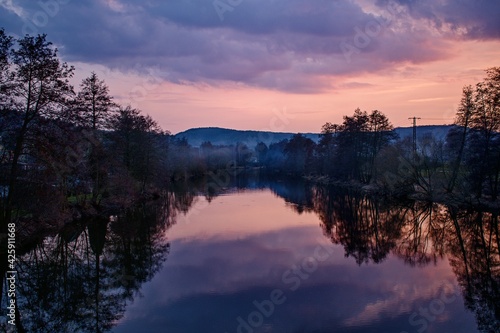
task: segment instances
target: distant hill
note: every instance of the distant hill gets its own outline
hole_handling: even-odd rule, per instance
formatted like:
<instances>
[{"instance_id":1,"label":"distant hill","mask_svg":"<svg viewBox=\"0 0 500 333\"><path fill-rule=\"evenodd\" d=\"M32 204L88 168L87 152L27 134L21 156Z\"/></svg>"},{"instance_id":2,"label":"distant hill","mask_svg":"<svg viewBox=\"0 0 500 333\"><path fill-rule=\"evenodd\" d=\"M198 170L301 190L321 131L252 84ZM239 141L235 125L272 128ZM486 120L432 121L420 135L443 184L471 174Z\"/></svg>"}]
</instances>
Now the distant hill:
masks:
<instances>
[{"instance_id":1,"label":"distant hill","mask_svg":"<svg viewBox=\"0 0 500 333\"><path fill-rule=\"evenodd\" d=\"M436 139L444 141L448 132L454 125L428 125L424 126L417 126L417 139L419 139L430 134L432 134ZM399 135L400 139L407 137L413 137L413 127L395 127L395 132Z\"/></svg>"},{"instance_id":2,"label":"distant hill","mask_svg":"<svg viewBox=\"0 0 500 333\"><path fill-rule=\"evenodd\" d=\"M284 132L254 131L256 130L240 130L212 127L207 127L203 128L193 128L176 134L173 138L180 139L185 138L189 144L195 147L199 147L204 142L209 141L214 145L231 145L239 142L244 144L251 148L255 147L259 142L263 142L267 145L287 139L289 139L296 133ZM436 125L434 126L421 126L417 127L417 137L420 138L426 135L432 134L437 139L443 140L451 127L451 125ZM399 127L394 130L401 139L405 137L412 137L413 130L412 127ZM301 133L305 136L318 143L320 137L318 133Z\"/></svg>"},{"instance_id":3,"label":"distant hill","mask_svg":"<svg viewBox=\"0 0 500 333\"><path fill-rule=\"evenodd\" d=\"M275 132L246 130L238 130L213 127L209 127L205 128L193 128L179 133L175 135L176 139L186 138L189 144L196 147L201 145L204 142L209 141L214 145L228 145L240 142L252 148L256 146L259 142L263 142L267 145L287 139L290 139L295 133ZM319 135L311 133L304 133L302 134L316 142L319 140Z\"/></svg>"}]
</instances>

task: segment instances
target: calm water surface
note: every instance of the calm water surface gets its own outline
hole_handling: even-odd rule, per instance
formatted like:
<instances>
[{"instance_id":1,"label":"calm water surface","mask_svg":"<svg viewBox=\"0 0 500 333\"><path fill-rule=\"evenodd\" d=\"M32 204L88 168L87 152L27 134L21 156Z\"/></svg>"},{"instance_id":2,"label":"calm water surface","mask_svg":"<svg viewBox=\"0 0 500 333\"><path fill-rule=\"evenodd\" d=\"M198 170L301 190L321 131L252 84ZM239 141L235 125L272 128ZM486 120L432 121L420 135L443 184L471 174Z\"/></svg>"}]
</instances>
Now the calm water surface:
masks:
<instances>
[{"instance_id":1,"label":"calm water surface","mask_svg":"<svg viewBox=\"0 0 500 333\"><path fill-rule=\"evenodd\" d=\"M68 332L112 332L119 333L154 332L255 333L259 332L322 333L330 332L449 333L500 332L500 269L498 216L470 209L463 211L436 204L410 201L390 202L380 197L363 195L352 190L308 185L302 182L254 181L240 179L226 188L209 191L189 185L167 191L156 201L120 211L114 216L75 221L54 234L18 246L17 298L21 331L41 333ZM6 297L2 297L0 331L10 328L6 323Z\"/></svg>"},{"instance_id":2,"label":"calm water surface","mask_svg":"<svg viewBox=\"0 0 500 333\"><path fill-rule=\"evenodd\" d=\"M177 223L166 232L171 251L161 270L140 291L141 295L129 305L113 332L119 333L132 332L393 332L478 332L474 315L464 307L464 300L447 255L425 264L411 265L403 257L390 253L381 260L356 258L355 251L347 256L345 245L333 243L321 220L315 212L302 210L296 205L287 203L269 190L247 190L215 197L209 204L204 197L198 197L188 213L177 216ZM384 236L381 230L379 246L384 246Z\"/></svg>"}]
</instances>

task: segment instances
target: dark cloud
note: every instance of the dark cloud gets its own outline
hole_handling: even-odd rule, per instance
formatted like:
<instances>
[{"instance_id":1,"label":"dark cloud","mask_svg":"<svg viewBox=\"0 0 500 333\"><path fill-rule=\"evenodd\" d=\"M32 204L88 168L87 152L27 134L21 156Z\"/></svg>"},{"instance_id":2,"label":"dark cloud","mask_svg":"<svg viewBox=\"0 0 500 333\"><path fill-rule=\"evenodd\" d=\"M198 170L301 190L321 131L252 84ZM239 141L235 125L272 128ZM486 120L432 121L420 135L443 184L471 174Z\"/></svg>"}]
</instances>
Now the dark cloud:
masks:
<instances>
[{"instance_id":1,"label":"dark cloud","mask_svg":"<svg viewBox=\"0 0 500 333\"><path fill-rule=\"evenodd\" d=\"M450 49L445 37L437 39L423 25L419 26L420 20L432 21L435 27L473 38L498 38L500 22L494 14L499 12L499 3L491 1L405 1L399 0L397 6L388 7L388 0L376 0L381 12L375 14L363 8L357 1L299 0L282 0L226 1L226 10L218 13L213 0L167 1L152 0L142 3L130 0L91 0L87 1L61 0L27 1L4 1L4 8L0 9L0 16L7 31L16 34L44 32L59 46L66 60L99 64L124 71L143 71L152 67L159 68L158 78L174 82L220 84L227 82L240 82L248 85L286 91L308 93L331 89L332 83L324 76L343 76L355 73L373 72L389 68L398 63L421 63L449 57ZM394 8L406 9L397 12Z\"/></svg>"},{"instance_id":2,"label":"dark cloud","mask_svg":"<svg viewBox=\"0 0 500 333\"><path fill-rule=\"evenodd\" d=\"M267 34L279 32L288 32L324 36L345 36L350 34L350 24L362 24L366 18L366 14L359 10L359 6L349 1L336 1L314 0L307 1L295 0L280 0L268 1L264 0L244 1L233 1L233 3L240 3L231 10L218 12L215 5L217 1L203 0L193 0L188 2L182 1L156 2L156 6L150 6L149 10L159 17L164 18L183 26L206 28L228 28L252 34Z\"/></svg>"},{"instance_id":3,"label":"dark cloud","mask_svg":"<svg viewBox=\"0 0 500 333\"><path fill-rule=\"evenodd\" d=\"M420 0L395 0L401 5L407 7L411 16L416 19L431 21L435 27L444 32L448 32L457 37L464 37L470 39L496 39L500 38L500 2L487 0L438 0L434 1ZM386 6L391 0L377 0L378 6Z\"/></svg>"}]
</instances>

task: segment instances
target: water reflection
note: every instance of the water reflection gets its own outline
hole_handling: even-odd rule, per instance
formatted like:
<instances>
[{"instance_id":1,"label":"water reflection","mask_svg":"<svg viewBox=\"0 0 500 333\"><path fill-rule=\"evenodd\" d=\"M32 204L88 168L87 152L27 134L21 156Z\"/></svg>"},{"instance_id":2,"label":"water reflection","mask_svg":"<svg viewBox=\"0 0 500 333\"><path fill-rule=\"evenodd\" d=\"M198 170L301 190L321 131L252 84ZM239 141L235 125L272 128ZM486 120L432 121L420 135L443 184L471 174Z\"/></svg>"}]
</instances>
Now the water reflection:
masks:
<instances>
[{"instance_id":1,"label":"water reflection","mask_svg":"<svg viewBox=\"0 0 500 333\"><path fill-rule=\"evenodd\" d=\"M451 255L450 262L461 286L464 296L466 306L475 313L479 329L486 332L500 332L500 259L499 255L500 243L497 213L470 211L460 211L453 209L449 209L449 215L451 222L443 221L444 225L451 229L446 238L448 248Z\"/></svg>"},{"instance_id":2,"label":"water reflection","mask_svg":"<svg viewBox=\"0 0 500 333\"><path fill-rule=\"evenodd\" d=\"M497 212L487 212L468 207L460 209L456 207L435 203L410 201L406 202L391 202L375 196L364 195L352 190L341 188L315 186L308 189L313 193L314 199L313 209L321 219L324 233L332 242L343 246L347 257L353 257L358 264L371 262L380 264L391 252L402 259L411 266L435 264L446 255L461 287L467 308L475 314L479 331L487 332L500 332L500 326L500 243Z\"/></svg>"},{"instance_id":3,"label":"water reflection","mask_svg":"<svg viewBox=\"0 0 500 333\"><path fill-rule=\"evenodd\" d=\"M131 303L143 284L151 279L159 271L169 252L169 246L163 234L173 224L172 213L185 199L170 193L160 201L124 210L111 218L97 217L78 220L66 226L56 234L34 244L24 253L18 253L17 297L19 318L17 325L17 332L105 332L110 330L123 315L127 305ZM11 327L3 322L4 331Z\"/></svg>"},{"instance_id":4,"label":"water reflection","mask_svg":"<svg viewBox=\"0 0 500 333\"><path fill-rule=\"evenodd\" d=\"M210 186L206 182L177 184L154 202L119 211L111 218L96 218L77 221L64 227L58 234L33 243L19 254L18 276L19 332L165 332L375 332L416 332L428 329L438 332L500 332L500 242L497 213L412 201L394 202L379 196L371 196L352 189L311 185L302 180L280 181L264 177L230 177L224 187ZM255 326L259 304L266 305L273 290L280 290L285 301L274 304L271 316L261 311L262 322ZM2 299L4 319L6 295Z\"/></svg>"}]
</instances>

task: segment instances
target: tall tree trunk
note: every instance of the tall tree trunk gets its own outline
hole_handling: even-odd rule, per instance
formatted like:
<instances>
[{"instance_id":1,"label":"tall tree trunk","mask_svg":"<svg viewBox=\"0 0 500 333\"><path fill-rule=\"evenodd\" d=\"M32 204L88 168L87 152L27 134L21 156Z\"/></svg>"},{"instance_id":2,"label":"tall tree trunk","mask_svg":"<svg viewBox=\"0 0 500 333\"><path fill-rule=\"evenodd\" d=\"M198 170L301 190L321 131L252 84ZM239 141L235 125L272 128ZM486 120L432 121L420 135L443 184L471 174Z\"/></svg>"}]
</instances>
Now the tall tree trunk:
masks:
<instances>
[{"instance_id":1,"label":"tall tree trunk","mask_svg":"<svg viewBox=\"0 0 500 333\"><path fill-rule=\"evenodd\" d=\"M447 187L447 191L451 193L453 190L456 184L456 178L457 180L459 170L462 162L464 149L465 147L467 136L468 123L469 121L468 117L466 117L465 122L462 133L461 142L458 154L453 166L452 175Z\"/></svg>"}]
</instances>

